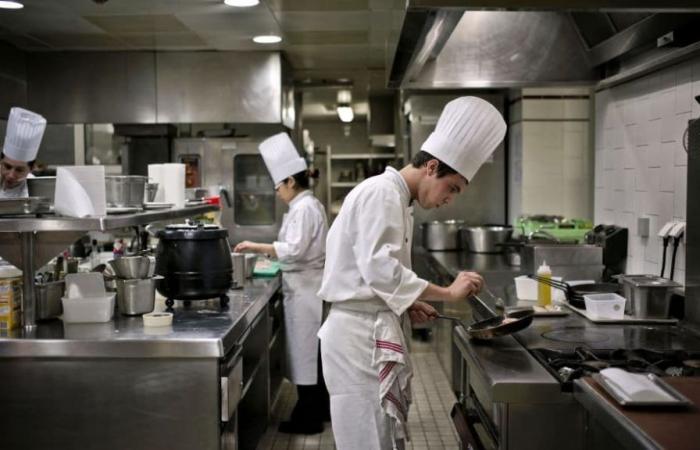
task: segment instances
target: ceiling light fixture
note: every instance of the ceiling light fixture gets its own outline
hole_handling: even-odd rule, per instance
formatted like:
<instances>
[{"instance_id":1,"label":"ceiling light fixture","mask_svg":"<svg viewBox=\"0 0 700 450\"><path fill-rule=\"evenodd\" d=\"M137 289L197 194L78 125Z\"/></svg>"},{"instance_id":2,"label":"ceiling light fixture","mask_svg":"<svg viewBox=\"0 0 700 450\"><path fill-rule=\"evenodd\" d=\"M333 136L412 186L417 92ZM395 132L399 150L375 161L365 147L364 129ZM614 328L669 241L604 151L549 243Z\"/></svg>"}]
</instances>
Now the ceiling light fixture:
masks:
<instances>
[{"instance_id":1,"label":"ceiling light fixture","mask_svg":"<svg viewBox=\"0 0 700 450\"><path fill-rule=\"evenodd\" d=\"M259 0L224 0L224 4L235 7L250 7L255 6L259 4Z\"/></svg>"},{"instance_id":2,"label":"ceiling light fixture","mask_svg":"<svg viewBox=\"0 0 700 450\"><path fill-rule=\"evenodd\" d=\"M347 89L343 89L338 91L337 96L337 105L336 109L338 116L342 122L347 123L351 122L354 118L354 113L351 105L352 99L352 92Z\"/></svg>"},{"instance_id":3,"label":"ceiling light fixture","mask_svg":"<svg viewBox=\"0 0 700 450\"><path fill-rule=\"evenodd\" d=\"M348 105L344 105L344 106L339 105L337 108L337 112L338 116L342 122L347 123L349 123L353 121L354 117L354 113L352 107Z\"/></svg>"},{"instance_id":4,"label":"ceiling light fixture","mask_svg":"<svg viewBox=\"0 0 700 450\"><path fill-rule=\"evenodd\" d=\"M21 3L16 1L0 1L0 9L21 9L25 6Z\"/></svg>"},{"instance_id":5,"label":"ceiling light fixture","mask_svg":"<svg viewBox=\"0 0 700 450\"><path fill-rule=\"evenodd\" d=\"M278 43L282 41L281 37L277 35L261 35L253 37L253 41L256 43L261 44L271 44Z\"/></svg>"}]
</instances>

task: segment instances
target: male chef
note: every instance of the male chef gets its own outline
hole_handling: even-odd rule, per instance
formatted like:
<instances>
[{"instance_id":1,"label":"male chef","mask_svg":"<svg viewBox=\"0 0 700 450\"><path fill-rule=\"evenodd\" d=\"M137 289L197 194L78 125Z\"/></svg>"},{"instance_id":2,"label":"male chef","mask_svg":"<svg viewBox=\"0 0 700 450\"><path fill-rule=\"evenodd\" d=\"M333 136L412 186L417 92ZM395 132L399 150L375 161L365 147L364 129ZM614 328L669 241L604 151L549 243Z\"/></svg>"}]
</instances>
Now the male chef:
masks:
<instances>
[{"instance_id":1,"label":"male chef","mask_svg":"<svg viewBox=\"0 0 700 450\"><path fill-rule=\"evenodd\" d=\"M483 278L474 272L461 272L450 286L441 287L419 278L411 269L411 254L414 202L423 208L435 208L449 203L468 186L479 168L490 156L505 136L506 125L501 115L493 105L477 97L462 97L451 101L444 108L435 129L409 164L400 170L388 167L383 174L365 180L349 193L327 236L325 268L319 296L332 305L327 319L319 332L324 376L331 398L332 426L337 447L341 450L356 449L361 450L402 448L408 437L407 420L412 372L406 337L401 328L407 324L406 312L412 322L419 323L434 319L437 311L422 300L462 301L481 290Z\"/></svg>"},{"instance_id":2,"label":"male chef","mask_svg":"<svg viewBox=\"0 0 700 450\"><path fill-rule=\"evenodd\" d=\"M32 177L31 173L46 126L46 119L36 113L14 106L10 111L2 153L0 157L0 198L15 198L28 196L26 177Z\"/></svg>"}]
</instances>

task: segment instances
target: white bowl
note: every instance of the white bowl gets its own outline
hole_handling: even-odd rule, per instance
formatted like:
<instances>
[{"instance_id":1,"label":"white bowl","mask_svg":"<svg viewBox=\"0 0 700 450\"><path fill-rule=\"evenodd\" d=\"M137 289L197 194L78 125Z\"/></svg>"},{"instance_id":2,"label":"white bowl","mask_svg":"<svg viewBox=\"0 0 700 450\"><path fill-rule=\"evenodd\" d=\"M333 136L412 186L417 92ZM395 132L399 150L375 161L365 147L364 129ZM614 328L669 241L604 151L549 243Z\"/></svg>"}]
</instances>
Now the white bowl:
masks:
<instances>
[{"instance_id":1,"label":"white bowl","mask_svg":"<svg viewBox=\"0 0 700 450\"><path fill-rule=\"evenodd\" d=\"M71 298L62 297L63 313L63 321L67 323L100 323L109 322L113 317L116 292L97 297Z\"/></svg>"},{"instance_id":2,"label":"white bowl","mask_svg":"<svg viewBox=\"0 0 700 450\"><path fill-rule=\"evenodd\" d=\"M613 320L620 320L624 318L624 312L626 300L624 297L614 293L606 293L604 294L595 294L583 295L585 304L587 315L594 319Z\"/></svg>"}]
</instances>

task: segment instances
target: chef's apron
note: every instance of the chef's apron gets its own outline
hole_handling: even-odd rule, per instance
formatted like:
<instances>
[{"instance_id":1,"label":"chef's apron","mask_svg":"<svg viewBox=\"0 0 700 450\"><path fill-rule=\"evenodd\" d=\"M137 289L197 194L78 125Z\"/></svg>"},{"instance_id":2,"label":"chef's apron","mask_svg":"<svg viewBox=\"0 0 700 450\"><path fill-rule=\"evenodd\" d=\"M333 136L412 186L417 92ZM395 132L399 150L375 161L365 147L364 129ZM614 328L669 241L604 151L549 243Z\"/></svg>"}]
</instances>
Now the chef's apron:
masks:
<instances>
[{"instance_id":1,"label":"chef's apron","mask_svg":"<svg viewBox=\"0 0 700 450\"><path fill-rule=\"evenodd\" d=\"M322 321L323 302L316 294L320 288L323 273L323 269L309 269L311 270L282 272L282 290L284 297L284 312L286 345L287 377L294 385L317 385L318 343L317 335Z\"/></svg>"}]
</instances>

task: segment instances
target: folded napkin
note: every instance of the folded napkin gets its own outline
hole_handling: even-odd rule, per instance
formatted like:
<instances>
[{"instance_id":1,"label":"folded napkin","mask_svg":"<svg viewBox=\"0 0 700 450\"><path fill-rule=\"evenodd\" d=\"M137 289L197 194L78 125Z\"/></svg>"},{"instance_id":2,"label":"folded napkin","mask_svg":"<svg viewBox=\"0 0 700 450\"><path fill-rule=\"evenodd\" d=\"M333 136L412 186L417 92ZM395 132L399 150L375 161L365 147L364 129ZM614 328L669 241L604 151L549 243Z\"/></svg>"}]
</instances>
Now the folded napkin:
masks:
<instances>
[{"instance_id":1,"label":"folded napkin","mask_svg":"<svg viewBox=\"0 0 700 450\"><path fill-rule=\"evenodd\" d=\"M649 379L646 374L630 373L622 369L616 368L608 368L600 371L600 374L611 388L615 390L619 396L629 401L644 402L663 402L677 400L662 389Z\"/></svg>"},{"instance_id":2,"label":"folded napkin","mask_svg":"<svg viewBox=\"0 0 700 450\"><path fill-rule=\"evenodd\" d=\"M104 166L66 166L57 168L56 183L54 197L54 209L58 214L71 217L105 216L106 211L105 175Z\"/></svg>"},{"instance_id":3,"label":"folded napkin","mask_svg":"<svg viewBox=\"0 0 700 450\"><path fill-rule=\"evenodd\" d=\"M412 368L399 317L390 311L382 311L377 314L377 318L374 325L374 332L375 348L373 352L373 365L378 371L380 386L380 399L382 410L394 420L395 438L409 440L409 435L407 426L408 410L411 402L410 381L413 375Z\"/></svg>"}]
</instances>

